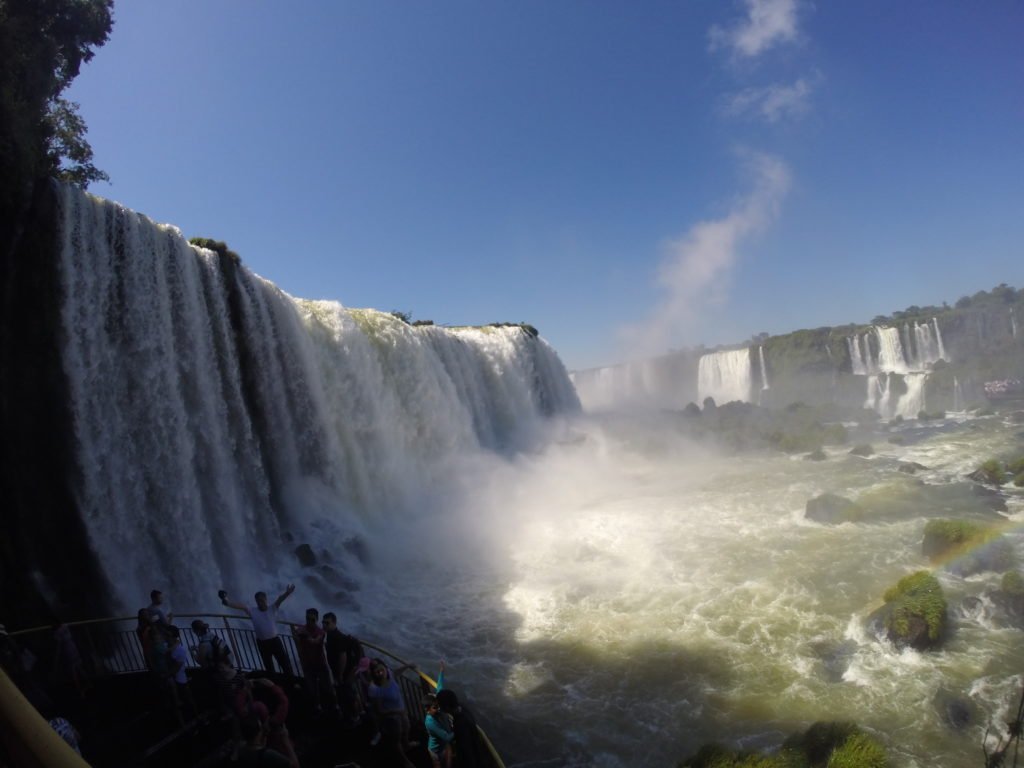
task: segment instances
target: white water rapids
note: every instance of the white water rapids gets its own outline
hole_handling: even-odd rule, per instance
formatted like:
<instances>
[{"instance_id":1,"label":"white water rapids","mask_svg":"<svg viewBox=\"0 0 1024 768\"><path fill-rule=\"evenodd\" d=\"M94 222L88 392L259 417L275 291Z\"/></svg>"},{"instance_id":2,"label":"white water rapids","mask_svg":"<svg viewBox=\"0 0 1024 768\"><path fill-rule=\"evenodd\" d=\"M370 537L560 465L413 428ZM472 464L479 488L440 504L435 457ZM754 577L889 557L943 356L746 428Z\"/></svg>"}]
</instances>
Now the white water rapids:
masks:
<instances>
[{"instance_id":1,"label":"white water rapids","mask_svg":"<svg viewBox=\"0 0 1024 768\"><path fill-rule=\"evenodd\" d=\"M899 652L863 631L862 619L889 585L928 564L920 554L923 516L877 525L822 526L804 520L804 503L824 491L850 496L906 479L896 463L918 461L928 484L952 483L986 458L1020 449L1019 428L994 417L896 426L906 445L887 443L888 433L868 437L878 452L866 460L833 448L823 463L773 454L721 456L681 438L670 417L582 416L564 370L551 348L517 328L465 329L413 328L383 313L291 298L243 268L224 269L212 252L191 249L178 233L114 205L65 190L63 248L65 355L81 474L79 505L115 596L125 607L142 605L151 587L162 587L177 611L217 609L215 590L224 585L240 596L298 582L285 617L297 619L307 605L338 612L344 627L420 663L428 673L443 655L450 685L469 701L511 766L667 766L709 741L767 749L819 719L853 720L881 739L897 767L977 767L985 725L1003 719L1024 681L1022 631L998 627L987 605L961 611L965 596L982 596L999 581L995 573L963 579L940 573L957 630L940 653ZM957 732L945 723L934 698L946 692L976 708L971 724ZM735 399L750 399L750 351L717 360L745 383ZM319 561L315 568L300 568L291 549L309 542ZM1020 492L1009 489L1012 520L1024 521Z\"/></svg>"}]
</instances>

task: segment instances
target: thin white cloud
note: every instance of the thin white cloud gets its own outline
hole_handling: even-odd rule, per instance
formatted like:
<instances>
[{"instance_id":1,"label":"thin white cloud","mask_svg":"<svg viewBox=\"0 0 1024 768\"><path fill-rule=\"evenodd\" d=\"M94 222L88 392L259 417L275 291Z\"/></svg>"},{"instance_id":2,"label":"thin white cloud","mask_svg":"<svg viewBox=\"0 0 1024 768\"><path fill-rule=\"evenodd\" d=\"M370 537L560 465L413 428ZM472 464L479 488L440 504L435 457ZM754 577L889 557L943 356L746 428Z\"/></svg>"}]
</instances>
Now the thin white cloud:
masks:
<instances>
[{"instance_id":1,"label":"thin white cloud","mask_svg":"<svg viewBox=\"0 0 1024 768\"><path fill-rule=\"evenodd\" d=\"M797 0L745 0L747 15L745 19L730 28L724 28L715 24L709 31L710 49L728 48L737 56L750 58L758 55L777 44L796 41L798 35Z\"/></svg>"},{"instance_id":2,"label":"thin white cloud","mask_svg":"<svg viewBox=\"0 0 1024 768\"><path fill-rule=\"evenodd\" d=\"M800 117L808 111L810 95L815 87L815 83L807 78L800 78L790 85L776 84L761 88L747 88L732 95L725 102L724 111L726 115L733 117L755 116L772 124L784 119L794 119Z\"/></svg>"},{"instance_id":3,"label":"thin white cloud","mask_svg":"<svg viewBox=\"0 0 1024 768\"><path fill-rule=\"evenodd\" d=\"M724 298L730 273L736 263L741 244L755 234L762 231L776 219L782 202L790 187L790 173L783 160L770 155L750 152L744 155L748 171L752 177L752 190L722 218L696 223L686 234L667 243L657 279L665 295L651 312L645 323L625 328L621 334L635 357L662 352L678 341L693 325L701 311Z\"/></svg>"}]
</instances>

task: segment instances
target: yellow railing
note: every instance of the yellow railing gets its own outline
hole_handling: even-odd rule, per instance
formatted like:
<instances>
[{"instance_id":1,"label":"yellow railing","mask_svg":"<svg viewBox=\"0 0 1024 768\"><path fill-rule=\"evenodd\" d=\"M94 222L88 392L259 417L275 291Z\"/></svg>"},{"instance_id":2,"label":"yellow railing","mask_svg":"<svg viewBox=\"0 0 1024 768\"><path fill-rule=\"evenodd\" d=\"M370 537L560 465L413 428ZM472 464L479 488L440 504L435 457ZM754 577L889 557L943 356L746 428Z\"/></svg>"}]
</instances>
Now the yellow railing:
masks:
<instances>
[{"instance_id":1,"label":"yellow railing","mask_svg":"<svg viewBox=\"0 0 1024 768\"><path fill-rule=\"evenodd\" d=\"M59 735L28 701L4 671L0 668L0 733L5 751L12 764L26 768L88 768L88 764Z\"/></svg>"},{"instance_id":2,"label":"yellow railing","mask_svg":"<svg viewBox=\"0 0 1024 768\"><path fill-rule=\"evenodd\" d=\"M67 623L87 665L87 673L96 676L142 673L148 669L135 629L137 616L85 620ZM34 734L25 746L39 745L36 761L24 763L28 765L84 766L88 765L49 726L24 698L5 674L0 682L0 710L4 715L4 740L8 737L6 726L16 721L7 715L7 710L38 725L23 731L24 735ZM197 667L192 652L198 640L190 625L193 619L200 618L207 622L214 633L231 648L236 667L243 671L262 671L263 665L249 617L241 614L175 614L174 619L187 625L180 628L182 645L188 652L188 667ZM413 721L422 717L419 691L410 679L399 676L408 714ZM436 690L437 682L412 664L379 646L361 639L362 646L376 652L399 666L407 666L415 670L421 680ZM300 674L301 667L291 630L294 624L279 621L279 626L288 629L280 634L293 669ZM31 644L51 632L51 627L42 626L9 632L11 636ZM478 725L479 734L497 768L506 768L490 739ZM62 762L65 750L76 762ZM13 738L23 732L15 726Z\"/></svg>"}]
</instances>

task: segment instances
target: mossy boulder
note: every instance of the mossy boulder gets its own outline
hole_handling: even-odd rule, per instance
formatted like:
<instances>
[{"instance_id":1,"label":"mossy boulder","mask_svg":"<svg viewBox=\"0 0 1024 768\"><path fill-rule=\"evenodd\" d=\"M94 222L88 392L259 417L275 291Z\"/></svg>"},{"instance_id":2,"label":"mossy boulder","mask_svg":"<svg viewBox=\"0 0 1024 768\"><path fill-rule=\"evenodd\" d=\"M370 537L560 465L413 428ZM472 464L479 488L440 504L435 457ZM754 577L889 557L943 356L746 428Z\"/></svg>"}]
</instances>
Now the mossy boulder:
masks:
<instances>
[{"instance_id":1,"label":"mossy boulder","mask_svg":"<svg viewBox=\"0 0 1024 768\"><path fill-rule=\"evenodd\" d=\"M834 525L846 522L860 522L864 517L864 511L859 505L844 497L835 494L827 493L811 499L806 503L805 514L806 518L823 524Z\"/></svg>"},{"instance_id":2,"label":"mossy boulder","mask_svg":"<svg viewBox=\"0 0 1024 768\"><path fill-rule=\"evenodd\" d=\"M889 482L865 491L855 501L864 511L863 520L886 521L909 519L916 517L953 517L986 520L999 520L1003 517L997 513L1006 509L1005 501L998 492L972 483L951 483L940 485L927 484L919 479L902 474Z\"/></svg>"},{"instance_id":3,"label":"mossy boulder","mask_svg":"<svg viewBox=\"0 0 1024 768\"><path fill-rule=\"evenodd\" d=\"M1024 629L1024 578L1019 571L1013 570L1004 574L1000 587L990 594L992 603L1005 614L1001 617L1006 625Z\"/></svg>"},{"instance_id":4,"label":"mossy boulder","mask_svg":"<svg viewBox=\"0 0 1024 768\"><path fill-rule=\"evenodd\" d=\"M812 725L805 733L790 736L776 753L768 754L738 752L716 744L705 745L694 755L679 763L679 768L887 768L889 763L883 746L853 723L841 722L820 722Z\"/></svg>"},{"instance_id":5,"label":"mossy boulder","mask_svg":"<svg viewBox=\"0 0 1024 768\"><path fill-rule=\"evenodd\" d=\"M885 604L869 616L868 624L874 631L883 631L888 639L898 647L910 647L920 651L931 650L940 647L947 633L947 604L940 584L932 574L926 571L919 571L901 579L898 583L885 592L883 599Z\"/></svg>"},{"instance_id":6,"label":"mossy boulder","mask_svg":"<svg viewBox=\"0 0 1024 768\"><path fill-rule=\"evenodd\" d=\"M857 444L848 452L852 455L866 457L870 456L874 454L874 450L871 444L865 444Z\"/></svg>"},{"instance_id":7,"label":"mossy boulder","mask_svg":"<svg viewBox=\"0 0 1024 768\"><path fill-rule=\"evenodd\" d=\"M1012 546L995 526L961 520L932 520L925 527L921 553L933 561L947 560L947 570L961 576L967 576L987 571L1003 572L1014 567L1015 558Z\"/></svg>"},{"instance_id":8,"label":"mossy boulder","mask_svg":"<svg viewBox=\"0 0 1024 768\"><path fill-rule=\"evenodd\" d=\"M980 465L978 469L968 475L968 478L977 482L998 486L1002 485L1007 482L1008 478L1002 463L997 459L992 458L987 460Z\"/></svg>"}]
</instances>

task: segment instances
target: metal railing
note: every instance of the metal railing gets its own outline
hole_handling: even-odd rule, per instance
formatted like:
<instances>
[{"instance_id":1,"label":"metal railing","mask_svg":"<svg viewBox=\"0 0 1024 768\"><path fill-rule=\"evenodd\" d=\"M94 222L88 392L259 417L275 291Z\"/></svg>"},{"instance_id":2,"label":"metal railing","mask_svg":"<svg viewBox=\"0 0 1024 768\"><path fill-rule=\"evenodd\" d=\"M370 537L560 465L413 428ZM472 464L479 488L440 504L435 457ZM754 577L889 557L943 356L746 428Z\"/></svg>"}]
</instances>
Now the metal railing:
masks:
<instances>
[{"instance_id":1,"label":"metal railing","mask_svg":"<svg viewBox=\"0 0 1024 768\"><path fill-rule=\"evenodd\" d=\"M66 623L82 659L85 675L92 677L145 673L149 669L137 627L137 617L118 617ZM174 618L187 656L186 667L194 669L199 667L194 655L200 639L191 628L191 621L198 618L207 623L212 633L231 649L233 665L241 672L275 671L265 669L249 616L226 614L175 614ZM423 693L436 689L436 682L412 664L381 647L359 638L364 648L376 652L393 670L403 665L415 669L418 679L412 679L400 674L394 675L401 688L407 713L412 723L422 720L421 700ZM23 648L28 648L38 658L52 657L53 631L51 627L36 627L9 632ZM279 635L295 675L302 676L302 667L292 630L295 624L278 621ZM480 735L497 768L504 768L504 763L481 728Z\"/></svg>"}]
</instances>

